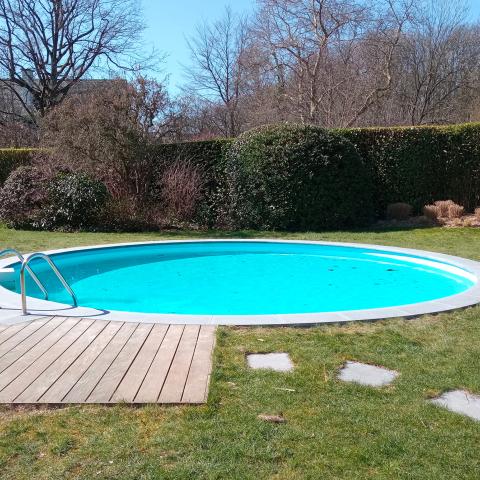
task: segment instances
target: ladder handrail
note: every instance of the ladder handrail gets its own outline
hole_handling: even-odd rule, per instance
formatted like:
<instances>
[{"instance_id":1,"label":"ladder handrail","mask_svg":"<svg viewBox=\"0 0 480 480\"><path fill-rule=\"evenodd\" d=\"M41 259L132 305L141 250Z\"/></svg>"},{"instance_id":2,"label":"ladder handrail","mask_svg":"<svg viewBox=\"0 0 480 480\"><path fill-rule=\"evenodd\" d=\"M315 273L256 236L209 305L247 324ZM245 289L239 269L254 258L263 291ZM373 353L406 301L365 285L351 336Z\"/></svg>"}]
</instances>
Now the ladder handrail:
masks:
<instances>
[{"instance_id":1,"label":"ladder handrail","mask_svg":"<svg viewBox=\"0 0 480 480\"><path fill-rule=\"evenodd\" d=\"M20 272L21 295L22 299L22 313L27 316L26 290L25 281L25 270L28 266L28 263L32 260L36 258L40 258L46 261L52 269L55 274L65 288L71 296L73 300L73 306L78 307L77 299L75 294L68 283L64 277L60 272L51 258L46 254L39 252L34 253L23 260Z\"/></svg>"},{"instance_id":2,"label":"ladder handrail","mask_svg":"<svg viewBox=\"0 0 480 480\"><path fill-rule=\"evenodd\" d=\"M29 273L31 277L42 292L44 296L45 300L48 300L48 293L46 289L42 283L38 278L28 264L26 268ZM23 255L17 250L12 248L8 248L0 251L0 257L9 254L13 254L23 263L25 259Z\"/></svg>"}]
</instances>

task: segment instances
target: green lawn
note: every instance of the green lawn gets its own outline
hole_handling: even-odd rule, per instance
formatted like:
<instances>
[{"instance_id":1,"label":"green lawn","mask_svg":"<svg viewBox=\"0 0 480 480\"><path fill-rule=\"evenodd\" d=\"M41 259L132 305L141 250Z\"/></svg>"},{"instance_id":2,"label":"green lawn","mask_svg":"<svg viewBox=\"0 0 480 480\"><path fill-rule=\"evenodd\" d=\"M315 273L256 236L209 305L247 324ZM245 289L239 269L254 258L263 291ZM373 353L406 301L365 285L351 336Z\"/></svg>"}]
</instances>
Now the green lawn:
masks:
<instances>
[{"instance_id":1,"label":"green lawn","mask_svg":"<svg viewBox=\"0 0 480 480\"><path fill-rule=\"evenodd\" d=\"M205 407L73 407L55 410L22 410L0 409L0 479L256 479L476 479L480 477L480 423L431 405L425 400L445 390L461 388L480 393L480 308L472 308L459 312L413 319L301 329L279 328L223 328L219 330L209 401ZM480 229L435 229L389 231L283 234L241 232L241 237L265 237L368 242L427 249L480 259ZM0 244L29 251L67 246L157 239L226 236L222 233L118 234L74 234L23 232L0 229ZM346 359L354 359L398 370L401 374L392 386L377 390L336 381L336 372ZM245 365L245 352L288 351L297 367L292 374L250 372ZM269 424L256 419L260 413L272 414L283 413L287 424Z\"/></svg>"}]
</instances>

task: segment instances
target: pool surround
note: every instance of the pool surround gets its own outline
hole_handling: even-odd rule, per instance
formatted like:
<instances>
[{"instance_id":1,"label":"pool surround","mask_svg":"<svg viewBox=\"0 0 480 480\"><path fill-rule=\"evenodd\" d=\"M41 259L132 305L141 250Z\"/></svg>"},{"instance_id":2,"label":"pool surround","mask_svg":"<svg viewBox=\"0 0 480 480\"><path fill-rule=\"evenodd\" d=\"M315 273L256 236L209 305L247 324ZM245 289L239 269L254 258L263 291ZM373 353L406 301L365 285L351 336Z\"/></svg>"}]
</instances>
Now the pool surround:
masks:
<instances>
[{"instance_id":1,"label":"pool surround","mask_svg":"<svg viewBox=\"0 0 480 480\"><path fill-rule=\"evenodd\" d=\"M247 315L200 315L145 313L100 310L87 307L74 307L65 304L28 297L29 316L21 316L20 295L0 286L0 324L3 318L28 319L32 316L60 316L93 318L132 322L176 324L190 324L286 326L291 325L303 326L319 324L375 320L403 317L412 317L424 314L437 313L467 307L480 303L480 283L478 280L472 287L460 293L434 300L399 306L361 310L310 313ZM306 244L371 249L375 249L396 254L419 256L425 259L449 264L465 270L480 280L480 262L449 255L420 250L369 244L334 242L281 240L271 239L209 239L207 240L187 240L143 242L101 245L47 251L43 253L53 254L95 249L140 245L215 242L241 242ZM8 272L12 265L19 262L15 257L0 258L0 270Z\"/></svg>"}]
</instances>

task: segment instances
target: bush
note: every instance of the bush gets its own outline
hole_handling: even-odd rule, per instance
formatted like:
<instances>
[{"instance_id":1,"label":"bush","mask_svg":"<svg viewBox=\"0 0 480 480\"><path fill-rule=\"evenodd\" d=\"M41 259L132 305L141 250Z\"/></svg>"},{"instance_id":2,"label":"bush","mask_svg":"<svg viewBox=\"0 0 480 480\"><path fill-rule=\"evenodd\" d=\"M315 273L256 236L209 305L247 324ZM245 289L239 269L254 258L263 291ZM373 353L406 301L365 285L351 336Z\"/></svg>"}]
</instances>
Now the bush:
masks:
<instances>
[{"instance_id":1,"label":"bush","mask_svg":"<svg viewBox=\"0 0 480 480\"><path fill-rule=\"evenodd\" d=\"M449 211L451 206L456 205L454 204L456 203L451 200L442 200L438 201L435 201L434 204L437 208L438 215L439 217L448 218L449 216Z\"/></svg>"},{"instance_id":2,"label":"bush","mask_svg":"<svg viewBox=\"0 0 480 480\"><path fill-rule=\"evenodd\" d=\"M32 166L20 166L9 175L0 191L0 219L9 226L15 228L36 228L41 214L41 210L47 200L46 181L44 172L39 168Z\"/></svg>"},{"instance_id":3,"label":"bush","mask_svg":"<svg viewBox=\"0 0 480 480\"><path fill-rule=\"evenodd\" d=\"M226 156L232 140L228 139L217 139L213 140L170 144L158 144L155 148L156 165L154 175L154 189L151 193L151 199L162 204L164 197L161 191L161 187L165 173L179 162L187 164L201 172L201 189L197 198L194 219L200 226L215 227L219 225L219 219L225 207L224 185Z\"/></svg>"},{"instance_id":4,"label":"bush","mask_svg":"<svg viewBox=\"0 0 480 480\"><path fill-rule=\"evenodd\" d=\"M314 126L284 124L258 128L242 135L232 144L227 160L227 186L230 199L230 224L235 228L285 229L327 229L365 225L372 218L370 176L362 160L351 143L343 137Z\"/></svg>"},{"instance_id":5,"label":"bush","mask_svg":"<svg viewBox=\"0 0 480 480\"><path fill-rule=\"evenodd\" d=\"M436 223L439 221L440 216L439 207L435 205L427 205L423 207L423 215L430 220Z\"/></svg>"},{"instance_id":6,"label":"bush","mask_svg":"<svg viewBox=\"0 0 480 480\"><path fill-rule=\"evenodd\" d=\"M423 208L423 212L426 217L438 223L445 223L446 220L452 220L461 218L464 214L465 210L463 206L457 204L451 200L440 200L442 201L437 201L432 205L427 205Z\"/></svg>"},{"instance_id":7,"label":"bush","mask_svg":"<svg viewBox=\"0 0 480 480\"><path fill-rule=\"evenodd\" d=\"M106 204L108 197L107 189L103 183L90 177L83 173L62 173L53 178L48 190L48 206L43 217L44 227L49 229L56 228L78 229L91 227L96 224L100 213Z\"/></svg>"},{"instance_id":8,"label":"bush","mask_svg":"<svg viewBox=\"0 0 480 480\"><path fill-rule=\"evenodd\" d=\"M26 148L9 148L7 149L0 149L0 187L4 183L10 174L16 169L21 166L30 164L31 160L32 154L36 152L36 149Z\"/></svg>"},{"instance_id":9,"label":"bush","mask_svg":"<svg viewBox=\"0 0 480 480\"><path fill-rule=\"evenodd\" d=\"M448 218L451 219L456 219L460 218L464 215L465 211L464 207L456 204L454 204L449 207L448 214Z\"/></svg>"},{"instance_id":10,"label":"bush","mask_svg":"<svg viewBox=\"0 0 480 480\"><path fill-rule=\"evenodd\" d=\"M189 160L177 160L166 168L162 176L160 185L162 204L169 219L182 222L192 222L194 218L202 192L203 184L203 176L200 167L193 165Z\"/></svg>"},{"instance_id":11,"label":"bush","mask_svg":"<svg viewBox=\"0 0 480 480\"><path fill-rule=\"evenodd\" d=\"M398 202L397 203L389 204L387 207L386 215L388 219L393 220L407 220L411 216L412 212L412 206L406 203Z\"/></svg>"}]
</instances>

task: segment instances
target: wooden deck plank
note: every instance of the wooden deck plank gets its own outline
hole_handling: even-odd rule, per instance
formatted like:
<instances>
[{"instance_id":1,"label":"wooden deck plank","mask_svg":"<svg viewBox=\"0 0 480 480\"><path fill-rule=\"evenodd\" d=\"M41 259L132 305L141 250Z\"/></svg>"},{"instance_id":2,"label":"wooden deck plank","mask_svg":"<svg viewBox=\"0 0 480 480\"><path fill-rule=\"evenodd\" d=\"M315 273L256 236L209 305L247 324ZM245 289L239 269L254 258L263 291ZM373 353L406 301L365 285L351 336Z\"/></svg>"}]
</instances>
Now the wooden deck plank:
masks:
<instances>
[{"instance_id":1,"label":"wooden deck plank","mask_svg":"<svg viewBox=\"0 0 480 480\"><path fill-rule=\"evenodd\" d=\"M74 326L78 323L79 319L66 319L62 324L34 347L22 356L0 374L0 391L21 374L36 360L47 351Z\"/></svg>"},{"instance_id":2,"label":"wooden deck plank","mask_svg":"<svg viewBox=\"0 0 480 480\"><path fill-rule=\"evenodd\" d=\"M156 403L157 401L171 365L184 329L184 325L170 325L161 345L139 390L135 399L135 403Z\"/></svg>"},{"instance_id":3,"label":"wooden deck plank","mask_svg":"<svg viewBox=\"0 0 480 480\"><path fill-rule=\"evenodd\" d=\"M119 402L142 403L202 403L206 401L212 364L212 355L215 339L215 326L150 324L131 322L110 322L102 320L61 317L44 317L32 321L7 327L0 331L0 403L115 403Z\"/></svg>"},{"instance_id":4,"label":"wooden deck plank","mask_svg":"<svg viewBox=\"0 0 480 480\"><path fill-rule=\"evenodd\" d=\"M56 317L49 321L45 321L41 328L40 328L23 341L0 358L0 372L4 371L8 367L24 354L34 347L37 343L41 341L55 329L65 321L65 317Z\"/></svg>"},{"instance_id":5,"label":"wooden deck plank","mask_svg":"<svg viewBox=\"0 0 480 480\"><path fill-rule=\"evenodd\" d=\"M180 403L182 398L183 393L196 344L200 327L197 325L186 325L174 358L159 397L159 403Z\"/></svg>"},{"instance_id":6,"label":"wooden deck plank","mask_svg":"<svg viewBox=\"0 0 480 480\"><path fill-rule=\"evenodd\" d=\"M88 347L107 326L107 322L101 321L94 321L83 334L79 337L44 371L15 399L15 403L36 403L40 398Z\"/></svg>"},{"instance_id":7,"label":"wooden deck plank","mask_svg":"<svg viewBox=\"0 0 480 480\"><path fill-rule=\"evenodd\" d=\"M95 360L90 367L82 376L63 399L62 403L84 403L103 376L130 338L138 325L135 323L125 323L120 328L116 335Z\"/></svg>"},{"instance_id":8,"label":"wooden deck plank","mask_svg":"<svg viewBox=\"0 0 480 480\"><path fill-rule=\"evenodd\" d=\"M1 345L0 346L0 358L10 351L29 337L39 329L45 324L45 320L43 319L38 319L31 322L22 329L12 336Z\"/></svg>"},{"instance_id":9,"label":"wooden deck plank","mask_svg":"<svg viewBox=\"0 0 480 480\"><path fill-rule=\"evenodd\" d=\"M133 402L136 395L153 361L167 331L168 327L167 325L156 324L154 325L141 349L117 388L111 399L112 402Z\"/></svg>"},{"instance_id":10,"label":"wooden deck plank","mask_svg":"<svg viewBox=\"0 0 480 480\"><path fill-rule=\"evenodd\" d=\"M212 367L212 356L215 340L215 326L202 326L199 334L190 368L181 401L183 403L202 403L206 401L210 374Z\"/></svg>"},{"instance_id":11,"label":"wooden deck plank","mask_svg":"<svg viewBox=\"0 0 480 480\"><path fill-rule=\"evenodd\" d=\"M6 387L0 393L0 402L7 403L13 403L16 397L19 395L71 345L93 323L93 320L82 319L51 348L47 351L31 365L18 376Z\"/></svg>"},{"instance_id":12,"label":"wooden deck plank","mask_svg":"<svg viewBox=\"0 0 480 480\"><path fill-rule=\"evenodd\" d=\"M144 343L146 339L153 327L153 324L139 324L130 338L115 360L112 363L100 381L87 399L87 403L108 403L119 384Z\"/></svg>"},{"instance_id":13,"label":"wooden deck plank","mask_svg":"<svg viewBox=\"0 0 480 480\"><path fill-rule=\"evenodd\" d=\"M39 401L47 403L57 403L61 402L71 389L88 369L98 356L114 337L123 324L120 322L110 322L98 335L82 353L41 397Z\"/></svg>"},{"instance_id":14,"label":"wooden deck plank","mask_svg":"<svg viewBox=\"0 0 480 480\"><path fill-rule=\"evenodd\" d=\"M8 326L0 332L0 345L1 345L12 336L23 329L24 328L30 323L28 322L23 322L21 323Z\"/></svg>"}]
</instances>

